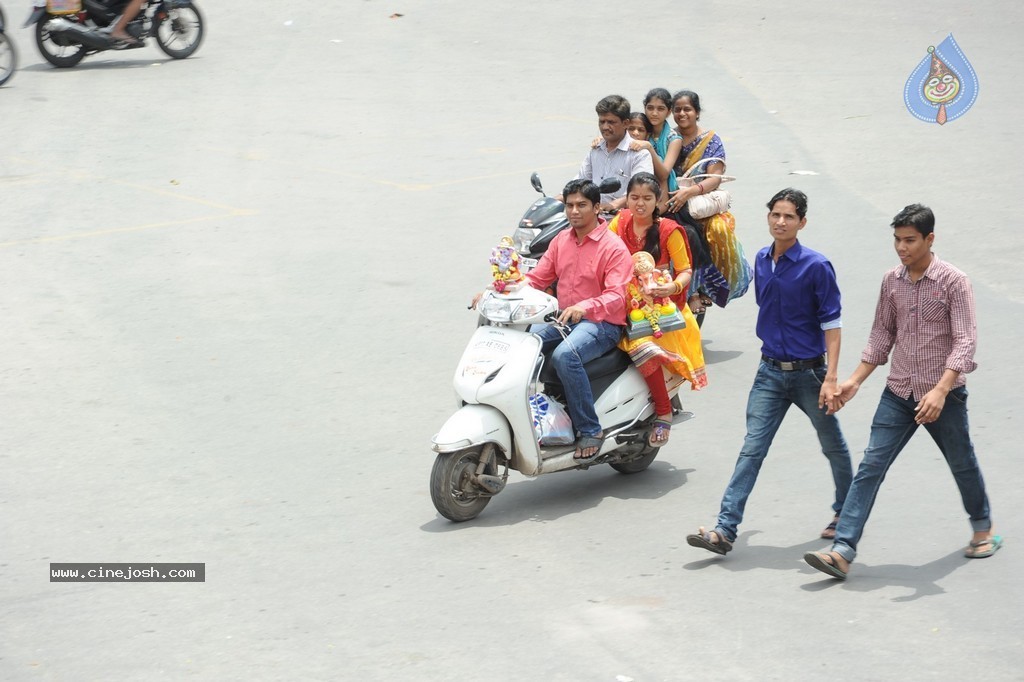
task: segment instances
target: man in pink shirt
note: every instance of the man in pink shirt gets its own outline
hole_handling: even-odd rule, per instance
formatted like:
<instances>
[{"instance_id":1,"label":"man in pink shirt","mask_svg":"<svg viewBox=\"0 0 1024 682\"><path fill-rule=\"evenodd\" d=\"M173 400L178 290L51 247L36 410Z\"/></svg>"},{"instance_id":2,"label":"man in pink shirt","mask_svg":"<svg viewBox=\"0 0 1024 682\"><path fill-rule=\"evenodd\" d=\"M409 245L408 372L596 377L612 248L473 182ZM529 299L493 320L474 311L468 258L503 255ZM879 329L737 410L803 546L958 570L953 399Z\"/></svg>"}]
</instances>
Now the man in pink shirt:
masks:
<instances>
[{"instance_id":1,"label":"man in pink shirt","mask_svg":"<svg viewBox=\"0 0 1024 682\"><path fill-rule=\"evenodd\" d=\"M597 455L603 440L603 433L595 409L591 386L583 366L616 346L621 336L626 319L626 286L632 274L632 259L624 243L608 230L606 224L597 217L601 198L599 187L589 180L578 179L570 182L563 191L565 210L571 227L556 236L534 270L527 275L530 286L542 290L557 281L557 296L561 314L558 321L572 329L564 339L556 326L546 327L539 332L545 353L552 350L551 359L565 390L568 410L579 439L575 456L579 459L588 459Z\"/></svg>"},{"instance_id":2,"label":"man in pink shirt","mask_svg":"<svg viewBox=\"0 0 1024 682\"><path fill-rule=\"evenodd\" d=\"M836 578L845 579L880 486L890 466L919 426L924 426L944 456L957 485L974 534L964 553L969 558L985 558L997 552L1003 540L993 533L988 498L969 432L965 375L975 369L976 328L973 293L967 275L932 254L935 218L930 208L913 203L893 218L895 247L902 264L889 271L884 277L867 346L852 376L835 390L836 410L855 396L862 382L892 355L891 369L872 423L869 443L844 503L831 552L807 552L803 557L809 565Z\"/></svg>"}]
</instances>

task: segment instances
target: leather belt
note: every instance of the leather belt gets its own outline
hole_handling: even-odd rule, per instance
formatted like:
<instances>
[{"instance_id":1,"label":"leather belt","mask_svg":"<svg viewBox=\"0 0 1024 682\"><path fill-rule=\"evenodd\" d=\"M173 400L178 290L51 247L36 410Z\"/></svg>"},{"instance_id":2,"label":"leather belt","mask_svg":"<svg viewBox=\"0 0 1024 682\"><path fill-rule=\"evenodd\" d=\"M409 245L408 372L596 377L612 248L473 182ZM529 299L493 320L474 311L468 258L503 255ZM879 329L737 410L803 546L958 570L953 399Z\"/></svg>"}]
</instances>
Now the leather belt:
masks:
<instances>
[{"instance_id":1,"label":"leather belt","mask_svg":"<svg viewBox=\"0 0 1024 682\"><path fill-rule=\"evenodd\" d=\"M762 355L762 361L783 371L792 371L812 369L826 366L826 356L822 355L816 358L803 360L787 361L781 361Z\"/></svg>"}]
</instances>

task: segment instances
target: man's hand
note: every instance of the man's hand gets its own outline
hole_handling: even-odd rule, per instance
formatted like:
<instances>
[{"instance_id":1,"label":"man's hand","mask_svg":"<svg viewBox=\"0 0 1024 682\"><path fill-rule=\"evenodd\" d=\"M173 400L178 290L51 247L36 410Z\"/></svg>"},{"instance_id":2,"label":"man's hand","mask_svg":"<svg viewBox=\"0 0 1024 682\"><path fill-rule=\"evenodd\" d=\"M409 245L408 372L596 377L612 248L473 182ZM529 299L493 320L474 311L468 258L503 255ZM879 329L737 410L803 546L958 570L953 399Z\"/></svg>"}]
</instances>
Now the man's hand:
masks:
<instances>
[{"instance_id":1,"label":"man's hand","mask_svg":"<svg viewBox=\"0 0 1024 682\"><path fill-rule=\"evenodd\" d=\"M818 405L819 409L827 407L827 414L832 414L840 409L842 405L836 406L836 396L838 392L837 381L836 377L830 377L826 376L820 389Z\"/></svg>"},{"instance_id":2,"label":"man's hand","mask_svg":"<svg viewBox=\"0 0 1024 682\"><path fill-rule=\"evenodd\" d=\"M938 386L936 386L921 399L915 408L916 413L915 422L918 424L926 424L936 421L940 415L943 408L948 390Z\"/></svg>"},{"instance_id":3,"label":"man's hand","mask_svg":"<svg viewBox=\"0 0 1024 682\"><path fill-rule=\"evenodd\" d=\"M476 309L479 302L482 297L484 292L481 291L475 294L472 299L468 309Z\"/></svg>"},{"instance_id":4,"label":"man's hand","mask_svg":"<svg viewBox=\"0 0 1024 682\"><path fill-rule=\"evenodd\" d=\"M583 319L586 311L581 306L573 305L564 309L558 319L558 322L562 324L573 324L578 322Z\"/></svg>"},{"instance_id":5,"label":"man's hand","mask_svg":"<svg viewBox=\"0 0 1024 682\"><path fill-rule=\"evenodd\" d=\"M841 409L848 402L854 397L859 389L860 384L850 379L834 388L834 392L832 396L832 402L829 406L828 414L833 414Z\"/></svg>"}]
</instances>

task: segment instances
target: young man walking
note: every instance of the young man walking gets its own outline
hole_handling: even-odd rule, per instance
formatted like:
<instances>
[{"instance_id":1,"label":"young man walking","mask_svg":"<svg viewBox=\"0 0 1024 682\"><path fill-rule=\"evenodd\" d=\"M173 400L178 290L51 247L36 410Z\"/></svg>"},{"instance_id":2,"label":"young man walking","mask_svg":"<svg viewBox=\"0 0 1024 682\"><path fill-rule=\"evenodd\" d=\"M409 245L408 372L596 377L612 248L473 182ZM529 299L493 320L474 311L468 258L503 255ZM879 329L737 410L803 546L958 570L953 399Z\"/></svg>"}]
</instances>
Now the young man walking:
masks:
<instances>
[{"instance_id":1,"label":"young man walking","mask_svg":"<svg viewBox=\"0 0 1024 682\"><path fill-rule=\"evenodd\" d=\"M902 263L885 274L868 343L854 372L834 395L835 410L854 397L864 380L892 354L890 372L871 426L869 443L846 500L831 552L808 552L803 557L809 565L836 578L845 579L880 486L890 466L920 425L924 426L942 452L956 481L973 533L964 556L981 559L992 555L1001 547L1002 539L993 534L986 489L969 434L965 374L975 370L976 327L973 294L967 275L932 254L935 218L930 208L913 203L893 218L895 249Z\"/></svg>"},{"instance_id":2,"label":"young man walking","mask_svg":"<svg viewBox=\"0 0 1024 682\"><path fill-rule=\"evenodd\" d=\"M807 196L799 190L789 188L779 191L768 203L768 227L774 243L758 252L755 263L755 291L758 307L757 334L762 342L762 359L748 398L746 417L747 432L735 469L722 500L720 512L715 529L687 536L687 544L723 555L732 549L747 501L775 435L791 405L795 405L811 419L824 455L829 462L835 487L832 522L820 535L831 540L853 475L849 451L830 403L835 392L841 340L841 314L840 293L833 267L826 257L800 244L797 237L806 224Z\"/></svg>"}]
</instances>

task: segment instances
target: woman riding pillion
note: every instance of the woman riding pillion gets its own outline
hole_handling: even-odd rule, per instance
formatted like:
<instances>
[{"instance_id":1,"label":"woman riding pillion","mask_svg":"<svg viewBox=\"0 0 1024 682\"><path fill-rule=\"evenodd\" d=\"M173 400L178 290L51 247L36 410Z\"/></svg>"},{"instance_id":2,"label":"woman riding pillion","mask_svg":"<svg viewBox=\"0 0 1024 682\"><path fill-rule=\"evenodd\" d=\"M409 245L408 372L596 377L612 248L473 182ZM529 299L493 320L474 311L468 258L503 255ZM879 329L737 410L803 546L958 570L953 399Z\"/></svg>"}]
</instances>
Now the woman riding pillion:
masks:
<instances>
[{"instance_id":1,"label":"woman riding pillion","mask_svg":"<svg viewBox=\"0 0 1024 682\"><path fill-rule=\"evenodd\" d=\"M676 131L682 138L683 145L674 169L680 180L688 173L697 176L697 181L670 193L666 210L683 222L700 225L696 236L701 244L690 243L695 253L694 274L689 303L696 314L702 312L706 305L712 303L723 307L731 300L744 295L751 281L751 270L735 232L735 217L727 210L697 221L688 218L687 203L691 198L712 192L720 187L725 169L725 149L721 139L713 130L704 130L698 123L701 111L699 95L685 89L673 95L672 114L677 125Z\"/></svg>"},{"instance_id":2,"label":"woman riding pillion","mask_svg":"<svg viewBox=\"0 0 1024 682\"><path fill-rule=\"evenodd\" d=\"M658 448L667 442L672 421L672 411L662 367L687 379L695 391L707 386L700 331L695 318L687 303L687 295L692 273L691 259L684 229L673 220L661 217L657 207L661 191L659 180L650 173L637 173L627 185L627 209L621 211L609 225L609 229L619 235L632 255L644 250L651 255L658 268L670 270L672 280L650 288L653 295L672 299L686 323L684 328L631 340L625 335L618 346L628 353L647 383L654 403L657 417L649 444ZM635 285L630 284L629 296L636 297Z\"/></svg>"}]
</instances>

